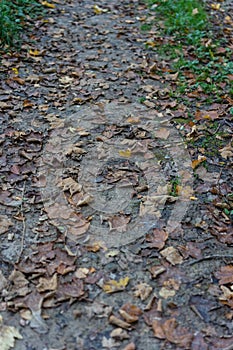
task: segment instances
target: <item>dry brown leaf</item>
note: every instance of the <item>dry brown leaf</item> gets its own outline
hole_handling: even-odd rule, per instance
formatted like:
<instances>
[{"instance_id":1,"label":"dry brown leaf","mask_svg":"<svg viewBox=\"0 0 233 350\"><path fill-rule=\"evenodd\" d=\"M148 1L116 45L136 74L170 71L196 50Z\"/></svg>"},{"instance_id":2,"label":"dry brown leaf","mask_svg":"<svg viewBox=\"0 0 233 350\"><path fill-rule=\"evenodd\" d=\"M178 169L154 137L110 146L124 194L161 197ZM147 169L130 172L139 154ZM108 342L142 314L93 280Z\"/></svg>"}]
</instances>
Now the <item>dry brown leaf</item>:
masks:
<instances>
[{"instance_id":1,"label":"dry brown leaf","mask_svg":"<svg viewBox=\"0 0 233 350\"><path fill-rule=\"evenodd\" d=\"M77 217L78 222L74 222L74 224L73 225L69 227L68 231L68 235L70 238L75 237L82 235L87 232L88 229L91 223L84 219L80 216L79 220Z\"/></svg>"},{"instance_id":2,"label":"dry brown leaf","mask_svg":"<svg viewBox=\"0 0 233 350\"><path fill-rule=\"evenodd\" d=\"M2 234L8 231L9 227L13 225L12 221L5 215L0 215L0 234Z\"/></svg>"},{"instance_id":3,"label":"dry brown leaf","mask_svg":"<svg viewBox=\"0 0 233 350\"><path fill-rule=\"evenodd\" d=\"M136 350L136 346L135 343L132 342L130 343L123 348L122 350Z\"/></svg>"},{"instance_id":4,"label":"dry brown leaf","mask_svg":"<svg viewBox=\"0 0 233 350\"><path fill-rule=\"evenodd\" d=\"M145 283L141 283L137 285L136 284L134 294L135 296L140 298L143 301L147 299L152 292L153 289L149 284Z\"/></svg>"},{"instance_id":5,"label":"dry brown leaf","mask_svg":"<svg viewBox=\"0 0 233 350\"><path fill-rule=\"evenodd\" d=\"M166 260L170 262L172 265L181 264L183 262L183 258L182 257L176 248L170 246L160 252L161 255L166 258Z\"/></svg>"},{"instance_id":6,"label":"dry brown leaf","mask_svg":"<svg viewBox=\"0 0 233 350\"><path fill-rule=\"evenodd\" d=\"M75 180L70 177L65 179L64 179L59 182L58 185L58 186L62 188L63 191L69 191L71 195L71 196L76 193L81 191L82 187L82 185L81 185L75 181Z\"/></svg>"},{"instance_id":7,"label":"dry brown leaf","mask_svg":"<svg viewBox=\"0 0 233 350\"><path fill-rule=\"evenodd\" d=\"M226 266L222 266L215 274L216 278L219 279L219 284L221 285L231 283L233 283L233 265L228 265Z\"/></svg>"},{"instance_id":8,"label":"dry brown leaf","mask_svg":"<svg viewBox=\"0 0 233 350\"><path fill-rule=\"evenodd\" d=\"M150 247L161 249L163 248L168 237L168 233L165 230L156 228L153 230L153 234L151 235L148 234L146 237L146 241L149 242L150 242Z\"/></svg>"},{"instance_id":9,"label":"dry brown leaf","mask_svg":"<svg viewBox=\"0 0 233 350\"><path fill-rule=\"evenodd\" d=\"M170 134L170 130L167 128L161 128L157 130L156 129L154 136L155 134L155 137L162 139L167 140L167 138L168 138Z\"/></svg>"},{"instance_id":10,"label":"dry brown leaf","mask_svg":"<svg viewBox=\"0 0 233 350\"><path fill-rule=\"evenodd\" d=\"M57 203L53 203L55 204L49 207L46 207L45 209L48 215L49 219L58 219L62 218L63 219L67 219L71 216L73 212L68 206L64 205L60 205Z\"/></svg>"},{"instance_id":11,"label":"dry brown leaf","mask_svg":"<svg viewBox=\"0 0 233 350\"><path fill-rule=\"evenodd\" d=\"M179 290L180 284L178 281L172 278L168 279L169 280L164 281L163 286L159 292L159 294L162 298L166 299L175 295L177 290Z\"/></svg>"},{"instance_id":12,"label":"dry brown leaf","mask_svg":"<svg viewBox=\"0 0 233 350\"><path fill-rule=\"evenodd\" d=\"M57 283L58 285L57 278L57 274L55 274L50 278L45 278L43 277L39 278L39 282L37 286L35 287L37 288L38 292L53 291L57 289Z\"/></svg>"},{"instance_id":13,"label":"dry brown leaf","mask_svg":"<svg viewBox=\"0 0 233 350\"><path fill-rule=\"evenodd\" d=\"M137 322L139 318L138 315L130 313L130 309L128 307L127 309L121 308L119 311L119 313L126 322L131 323Z\"/></svg>"},{"instance_id":14,"label":"dry brown leaf","mask_svg":"<svg viewBox=\"0 0 233 350\"><path fill-rule=\"evenodd\" d=\"M232 308L233 310L233 286L232 284L231 288L226 288L228 287L221 285L223 286L220 286L221 291L222 289L223 295L220 296L219 299L223 304L228 306Z\"/></svg>"},{"instance_id":15,"label":"dry brown leaf","mask_svg":"<svg viewBox=\"0 0 233 350\"><path fill-rule=\"evenodd\" d=\"M25 276L22 272L15 270L13 270L9 277L9 281L11 282L11 286L12 292L16 294L16 295L23 296L27 295L30 291L29 286L28 288L29 282L25 277Z\"/></svg>"},{"instance_id":16,"label":"dry brown leaf","mask_svg":"<svg viewBox=\"0 0 233 350\"><path fill-rule=\"evenodd\" d=\"M114 338L121 340L127 339L131 338L130 337L127 332L128 331L126 331L121 328L115 328L110 334L111 337Z\"/></svg>"},{"instance_id":17,"label":"dry brown leaf","mask_svg":"<svg viewBox=\"0 0 233 350\"><path fill-rule=\"evenodd\" d=\"M150 272L152 276L152 278L155 278L160 274L166 271L166 268L164 266L160 265L154 265L156 266L152 266L150 269Z\"/></svg>"},{"instance_id":18,"label":"dry brown leaf","mask_svg":"<svg viewBox=\"0 0 233 350\"><path fill-rule=\"evenodd\" d=\"M126 231L127 227L127 225L131 219L130 216L120 215L115 215L113 216L108 218L108 222L110 227L110 230L115 230L119 232L123 232Z\"/></svg>"},{"instance_id":19,"label":"dry brown leaf","mask_svg":"<svg viewBox=\"0 0 233 350\"><path fill-rule=\"evenodd\" d=\"M7 280L4 276L1 270L0 271L0 293L7 285Z\"/></svg>"},{"instance_id":20,"label":"dry brown leaf","mask_svg":"<svg viewBox=\"0 0 233 350\"><path fill-rule=\"evenodd\" d=\"M75 273L75 277L83 279L84 278L86 278L89 272L89 269L87 268L78 268Z\"/></svg>"},{"instance_id":21,"label":"dry brown leaf","mask_svg":"<svg viewBox=\"0 0 233 350\"><path fill-rule=\"evenodd\" d=\"M15 339L24 339L16 328L11 326L7 326L3 325L3 320L1 314L0 317L0 346L1 350L9 350L9 349L14 347L15 343Z\"/></svg>"},{"instance_id":22,"label":"dry brown leaf","mask_svg":"<svg viewBox=\"0 0 233 350\"><path fill-rule=\"evenodd\" d=\"M228 145L221 149L219 151L222 157L225 159L229 158L233 156L233 148L230 142Z\"/></svg>"},{"instance_id":23,"label":"dry brown leaf","mask_svg":"<svg viewBox=\"0 0 233 350\"><path fill-rule=\"evenodd\" d=\"M113 315L112 314L109 318L109 322L112 324L116 325L121 328L126 329L131 329L131 325L128 323L120 319Z\"/></svg>"},{"instance_id":24,"label":"dry brown leaf","mask_svg":"<svg viewBox=\"0 0 233 350\"><path fill-rule=\"evenodd\" d=\"M193 335L189 333L187 329L180 327L177 322L174 318L167 320L164 322L161 320L154 320L152 324L152 326L154 333L155 337L159 338L160 339L166 339L170 342L187 349L190 349L190 345L193 337Z\"/></svg>"}]
</instances>

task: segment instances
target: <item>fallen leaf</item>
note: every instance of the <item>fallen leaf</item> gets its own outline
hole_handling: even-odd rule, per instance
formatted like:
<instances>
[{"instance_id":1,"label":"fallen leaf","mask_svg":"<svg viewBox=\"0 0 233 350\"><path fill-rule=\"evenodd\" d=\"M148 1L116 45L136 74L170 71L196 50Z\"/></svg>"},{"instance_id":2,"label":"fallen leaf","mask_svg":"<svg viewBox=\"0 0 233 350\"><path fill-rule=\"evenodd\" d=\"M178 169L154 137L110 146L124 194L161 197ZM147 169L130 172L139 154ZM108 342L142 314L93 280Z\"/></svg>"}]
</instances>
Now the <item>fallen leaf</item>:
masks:
<instances>
[{"instance_id":1,"label":"fallen leaf","mask_svg":"<svg viewBox=\"0 0 233 350\"><path fill-rule=\"evenodd\" d=\"M128 331L126 331L121 328L115 328L110 334L111 337L114 338L121 340L127 339L131 338L130 337L127 332Z\"/></svg>"},{"instance_id":2,"label":"fallen leaf","mask_svg":"<svg viewBox=\"0 0 233 350\"><path fill-rule=\"evenodd\" d=\"M166 271L166 268L164 266L160 265L157 265L150 267L150 269L149 269L153 279L154 278L155 278L160 274Z\"/></svg>"},{"instance_id":3,"label":"fallen leaf","mask_svg":"<svg viewBox=\"0 0 233 350\"><path fill-rule=\"evenodd\" d=\"M217 4L211 4L211 8L215 10L219 10L221 6L221 4L219 3L215 3Z\"/></svg>"},{"instance_id":4,"label":"fallen leaf","mask_svg":"<svg viewBox=\"0 0 233 350\"><path fill-rule=\"evenodd\" d=\"M198 159L193 160L192 163L192 168L195 169L197 168L199 164L200 164L206 160L206 157L204 156L198 155Z\"/></svg>"},{"instance_id":5,"label":"fallen leaf","mask_svg":"<svg viewBox=\"0 0 233 350\"><path fill-rule=\"evenodd\" d=\"M45 209L47 213L49 218L52 219L57 219L61 218L63 219L67 219L71 216L73 212L68 206L64 205L60 205L57 203L55 203L55 204L49 207L46 207Z\"/></svg>"},{"instance_id":6,"label":"fallen leaf","mask_svg":"<svg viewBox=\"0 0 233 350\"><path fill-rule=\"evenodd\" d=\"M129 278L127 275L125 278L122 278L118 281L114 280L110 280L105 283L102 288L107 293L112 293L124 290L128 284L130 279Z\"/></svg>"},{"instance_id":7,"label":"fallen leaf","mask_svg":"<svg viewBox=\"0 0 233 350\"><path fill-rule=\"evenodd\" d=\"M129 150L121 150L119 151L119 155L122 157L129 158L131 155L131 150L127 149Z\"/></svg>"},{"instance_id":8,"label":"fallen leaf","mask_svg":"<svg viewBox=\"0 0 233 350\"><path fill-rule=\"evenodd\" d=\"M122 350L136 350L136 346L135 343L132 342L130 343L123 348Z\"/></svg>"},{"instance_id":9,"label":"fallen leaf","mask_svg":"<svg viewBox=\"0 0 233 350\"><path fill-rule=\"evenodd\" d=\"M9 349L14 347L15 343L15 339L24 339L16 328L11 326L7 326L3 325L3 319L1 315L0 316L0 344L1 350L9 350Z\"/></svg>"},{"instance_id":10,"label":"fallen leaf","mask_svg":"<svg viewBox=\"0 0 233 350\"><path fill-rule=\"evenodd\" d=\"M53 291L57 289L57 274L55 274L50 278L45 278L43 277L39 278L39 282L36 288L39 291L37 292Z\"/></svg>"},{"instance_id":11,"label":"fallen leaf","mask_svg":"<svg viewBox=\"0 0 233 350\"><path fill-rule=\"evenodd\" d=\"M7 280L3 274L1 270L0 271L0 293L7 285Z\"/></svg>"},{"instance_id":12,"label":"fallen leaf","mask_svg":"<svg viewBox=\"0 0 233 350\"><path fill-rule=\"evenodd\" d=\"M113 315L112 314L109 318L109 322L112 324L116 325L121 328L126 329L131 329L131 324L128 323L120 319Z\"/></svg>"},{"instance_id":13,"label":"fallen leaf","mask_svg":"<svg viewBox=\"0 0 233 350\"><path fill-rule=\"evenodd\" d=\"M155 228L152 234L147 234L146 239L147 242L150 242L150 247L154 248L161 249L163 248L168 237L168 233L165 230L161 229Z\"/></svg>"},{"instance_id":14,"label":"fallen leaf","mask_svg":"<svg viewBox=\"0 0 233 350\"><path fill-rule=\"evenodd\" d=\"M87 268L78 268L75 272L75 277L83 279L84 278L86 278L89 272L89 269Z\"/></svg>"},{"instance_id":15,"label":"fallen leaf","mask_svg":"<svg viewBox=\"0 0 233 350\"><path fill-rule=\"evenodd\" d=\"M222 157L225 159L229 158L233 156L233 148L230 142L228 145L221 149L219 151Z\"/></svg>"},{"instance_id":16,"label":"fallen leaf","mask_svg":"<svg viewBox=\"0 0 233 350\"><path fill-rule=\"evenodd\" d=\"M29 281L28 281L23 273L17 270L13 270L8 279L11 283L11 289L12 293L19 296L23 296L27 295L30 291L30 288L28 287L29 283Z\"/></svg>"},{"instance_id":17,"label":"fallen leaf","mask_svg":"<svg viewBox=\"0 0 233 350\"><path fill-rule=\"evenodd\" d=\"M119 232L123 232L126 231L127 227L127 225L131 219L130 216L120 215L115 215L111 217L108 217L108 221L110 228L110 230L115 230Z\"/></svg>"},{"instance_id":18,"label":"fallen leaf","mask_svg":"<svg viewBox=\"0 0 233 350\"><path fill-rule=\"evenodd\" d=\"M128 304L123 305L119 311L120 314L125 321L129 323L133 323L138 321L139 317L142 313L141 309L140 309L136 306L128 303Z\"/></svg>"},{"instance_id":19,"label":"fallen leaf","mask_svg":"<svg viewBox=\"0 0 233 350\"><path fill-rule=\"evenodd\" d=\"M180 284L178 281L172 278L169 279L163 282L163 286L159 292L159 294L162 298L166 299L175 295L177 290L179 290Z\"/></svg>"},{"instance_id":20,"label":"fallen leaf","mask_svg":"<svg viewBox=\"0 0 233 350\"><path fill-rule=\"evenodd\" d=\"M170 130L166 128L160 128L160 129L155 131L154 136L155 134L155 137L162 139L167 140L167 138L168 138L170 134Z\"/></svg>"},{"instance_id":21,"label":"fallen leaf","mask_svg":"<svg viewBox=\"0 0 233 350\"><path fill-rule=\"evenodd\" d=\"M82 187L82 185L78 183L73 179L70 177L69 177L62 180L58 183L58 186L62 188L63 191L69 191L71 195L71 196L76 193L81 191Z\"/></svg>"},{"instance_id":22,"label":"fallen leaf","mask_svg":"<svg viewBox=\"0 0 233 350\"><path fill-rule=\"evenodd\" d=\"M194 8L192 11L192 15L195 15L199 13L199 12L198 8Z\"/></svg>"},{"instance_id":23,"label":"fallen leaf","mask_svg":"<svg viewBox=\"0 0 233 350\"><path fill-rule=\"evenodd\" d=\"M74 78L67 76L63 76L65 77L61 77L59 80L62 84L66 85L66 84L70 85L74 80Z\"/></svg>"},{"instance_id":24,"label":"fallen leaf","mask_svg":"<svg viewBox=\"0 0 233 350\"><path fill-rule=\"evenodd\" d=\"M33 56L40 56L42 53L43 52L35 49L35 50L30 49L29 52L30 55Z\"/></svg>"},{"instance_id":25,"label":"fallen leaf","mask_svg":"<svg viewBox=\"0 0 233 350\"><path fill-rule=\"evenodd\" d=\"M41 4L46 7L54 9L56 7L55 4L50 3L46 1L42 1Z\"/></svg>"},{"instance_id":26,"label":"fallen leaf","mask_svg":"<svg viewBox=\"0 0 233 350\"><path fill-rule=\"evenodd\" d=\"M176 248L170 246L160 252L161 255L166 258L166 260L170 262L172 265L181 264L183 262L183 258L182 257Z\"/></svg>"},{"instance_id":27,"label":"fallen leaf","mask_svg":"<svg viewBox=\"0 0 233 350\"><path fill-rule=\"evenodd\" d=\"M2 234L8 231L8 230L10 226L13 226L13 224L11 220L5 215L0 215L0 234Z\"/></svg>"},{"instance_id":28,"label":"fallen leaf","mask_svg":"<svg viewBox=\"0 0 233 350\"><path fill-rule=\"evenodd\" d=\"M154 320L152 324L152 326L154 333L155 337L159 338L160 339L166 339L170 342L184 348L189 349L193 338L192 334L188 332L188 330L179 326L177 322L174 318L167 320L164 322L161 320Z\"/></svg>"},{"instance_id":29,"label":"fallen leaf","mask_svg":"<svg viewBox=\"0 0 233 350\"><path fill-rule=\"evenodd\" d=\"M149 284L145 283L138 283L140 284L136 285L134 289L135 289L134 294L135 296L140 298L143 301L147 299L151 293L153 289Z\"/></svg>"},{"instance_id":30,"label":"fallen leaf","mask_svg":"<svg viewBox=\"0 0 233 350\"><path fill-rule=\"evenodd\" d=\"M93 7L93 9L94 13L98 15L103 13L104 12L108 12L108 10L100 7L99 6L95 4Z\"/></svg>"},{"instance_id":31,"label":"fallen leaf","mask_svg":"<svg viewBox=\"0 0 233 350\"><path fill-rule=\"evenodd\" d=\"M114 340L116 339L111 338L107 338L104 336L102 340L102 347L105 349L113 349L115 347L121 345Z\"/></svg>"},{"instance_id":32,"label":"fallen leaf","mask_svg":"<svg viewBox=\"0 0 233 350\"><path fill-rule=\"evenodd\" d=\"M228 266L222 266L215 274L215 276L218 280L219 278L219 284L221 285L226 284L233 283L233 265L226 265Z\"/></svg>"}]
</instances>

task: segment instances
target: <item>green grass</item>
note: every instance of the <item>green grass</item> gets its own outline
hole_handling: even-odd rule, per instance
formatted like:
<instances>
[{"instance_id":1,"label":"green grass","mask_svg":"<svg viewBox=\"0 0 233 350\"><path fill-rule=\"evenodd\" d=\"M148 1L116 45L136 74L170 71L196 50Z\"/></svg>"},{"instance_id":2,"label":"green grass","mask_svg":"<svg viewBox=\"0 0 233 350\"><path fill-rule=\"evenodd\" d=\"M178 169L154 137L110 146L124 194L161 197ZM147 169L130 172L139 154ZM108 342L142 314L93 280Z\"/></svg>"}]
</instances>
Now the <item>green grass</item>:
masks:
<instances>
[{"instance_id":1,"label":"green grass","mask_svg":"<svg viewBox=\"0 0 233 350\"><path fill-rule=\"evenodd\" d=\"M34 0L14 0L12 1L8 0L1 0L0 3L0 46L6 48L15 47L19 47L20 45L22 31L28 22L29 18L32 18L37 15L41 13L42 5L38 1Z\"/></svg>"},{"instance_id":2,"label":"green grass","mask_svg":"<svg viewBox=\"0 0 233 350\"><path fill-rule=\"evenodd\" d=\"M179 177L180 176L176 176L172 178L171 178L169 182L169 194L170 196L174 196L174 197L178 196L178 186L180 185L181 181Z\"/></svg>"},{"instance_id":3,"label":"green grass","mask_svg":"<svg viewBox=\"0 0 233 350\"><path fill-rule=\"evenodd\" d=\"M184 36L191 42L195 41L199 41L203 36L203 31L206 31L208 25L207 19L207 15L201 2L196 0L167 0L153 1L149 0L149 5L155 4L157 5L155 9L157 13L161 15L165 20L166 32L169 34L179 33L179 35Z\"/></svg>"},{"instance_id":4,"label":"green grass","mask_svg":"<svg viewBox=\"0 0 233 350\"><path fill-rule=\"evenodd\" d=\"M178 96L198 89L204 93L209 94L218 100L226 93L232 96L233 90L233 86L228 76L233 74L232 50L226 47L226 43L222 39L217 41L214 37L211 26L211 22L201 0L146 0L156 13L156 22L159 18L165 24L159 29L160 37L164 37L164 42L159 41L157 46L155 38L155 45L154 50L164 59L170 61L170 67L173 72L179 71L179 76L177 83L176 96ZM217 49L224 46L225 52L219 54ZM192 79L187 78L187 72L194 74ZM219 84L225 83L224 88Z\"/></svg>"}]
</instances>

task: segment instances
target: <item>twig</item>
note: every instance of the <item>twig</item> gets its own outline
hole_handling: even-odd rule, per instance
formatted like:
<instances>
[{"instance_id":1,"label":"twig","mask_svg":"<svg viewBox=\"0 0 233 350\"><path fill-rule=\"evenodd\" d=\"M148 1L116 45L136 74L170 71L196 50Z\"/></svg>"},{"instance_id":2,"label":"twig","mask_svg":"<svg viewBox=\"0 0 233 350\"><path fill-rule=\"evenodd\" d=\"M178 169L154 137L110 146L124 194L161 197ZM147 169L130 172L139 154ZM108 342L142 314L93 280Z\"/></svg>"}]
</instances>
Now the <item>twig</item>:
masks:
<instances>
[{"instance_id":1,"label":"twig","mask_svg":"<svg viewBox=\"0 0 233 350\"><path fill-rule=\"evenodd\" d=\"M205 260L217 259L226 258L232 258L233 260L233 255L227 254L223 255L212 255L206 256L197 260L193 261L187 263L187 265L193 265L201 262Z\"/></svg>"},{"instance_id":2,"label":"twig","mask_svg":"<svg viewBox=\"0 0 233 350\"><path fill-rule=\"evenodd\" d=\"M25 218L23 214L23 202L25 191L26 185L26 181L24 181L24 183L22 191L22 198L20 208L20 214L22 215L23 229L22 235L21 242L20 252L18 257L17 262L18 263L20 259L23 252L24 246L25 237L26 229L26 223Z\"/></svg>"},{"instance_id":3,"label":"twig","mask_svg":"<svg viewBox=\"0 0 233 350\"><path fill-rule=\"evenodd\" d=\"M233 350L233 344L231 345L226 347L221 350Z\"/></svg>"},{"instance_id":4,"label":"twig","mask_svg":"<svg viewBox=\"0 0 233 350\"><path fill-rule=\"evenodd\" d=\"M195 314L203 321L204 321L204 318L203 317L197 309L195 305L191 305L190 307Z\"/></svg>"}]
</instances>

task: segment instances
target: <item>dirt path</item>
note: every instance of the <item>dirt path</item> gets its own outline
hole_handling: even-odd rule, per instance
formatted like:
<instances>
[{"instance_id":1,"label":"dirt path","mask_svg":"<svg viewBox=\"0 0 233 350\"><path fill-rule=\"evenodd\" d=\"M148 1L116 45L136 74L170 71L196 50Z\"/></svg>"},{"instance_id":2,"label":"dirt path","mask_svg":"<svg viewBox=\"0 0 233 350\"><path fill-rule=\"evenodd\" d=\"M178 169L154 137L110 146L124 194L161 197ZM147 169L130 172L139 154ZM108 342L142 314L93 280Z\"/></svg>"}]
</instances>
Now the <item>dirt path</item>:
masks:
<instances>
[{"instance_id":1,"label":"dirt path","mask_svg":"<svg viewBox=\"0 0 233 350\"><path fill-rule=\"evenodd\" d=\"M2 109L0 166L1 170L0 215L1 263L0 286L1 296L0 311L5 326L15 326L23 338L15 341L14 350L95 350L100 349L151 350L174 349L208 350L232 349L232 277L232 227L227 217L221 216L220 227L215 206L211 207L210 202L216 199L216 188L221 188L222 193L231 193L231 169L226 162L221 165L211 158L208 170L202 166L194 177L192 165L197 154L188 152L184 139L172 120L176 115L177 105L168 93L168 81L157 76L158 55L145 47L148 34L140 31L140 26L148 15L145 4L134 1L63 1L59 0L48 18L39 20L32 35L35 45L24 45L21 54L2 57L2 85L0 105ZM222 123L221 127L229 129L229 125Z\"/></svg>"}]
</instances>

